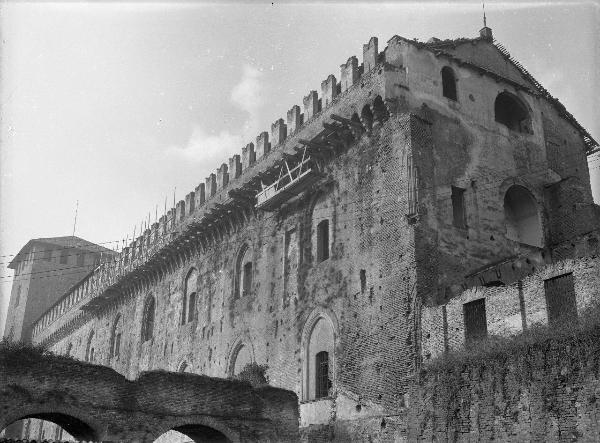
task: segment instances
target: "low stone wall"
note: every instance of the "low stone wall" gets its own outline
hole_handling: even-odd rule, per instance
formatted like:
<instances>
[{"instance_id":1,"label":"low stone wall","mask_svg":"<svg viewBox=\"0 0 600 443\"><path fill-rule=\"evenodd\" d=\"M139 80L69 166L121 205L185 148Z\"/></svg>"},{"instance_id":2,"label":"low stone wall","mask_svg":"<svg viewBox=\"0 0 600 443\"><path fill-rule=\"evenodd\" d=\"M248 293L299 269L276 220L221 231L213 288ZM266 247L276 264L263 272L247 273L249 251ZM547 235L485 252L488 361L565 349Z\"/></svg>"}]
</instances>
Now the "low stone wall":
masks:
<instances>
[{"instance_id":1,"label":"low stone wall","mask_svg":"<svg viewBox=\"0 0 600 443\"><path fill-rule=\"evenodd\" d=\"M420 381L412 390L409 411L408 441L488 441L517 442L600 441L600 326L596 325L577 332L550 338L551 331L546 331L547 337L531 343L531 337L517 337L502 352L472 355L464 354L464 359L443 360L431 365L420 374Z\"/></svg>"}]
</instances>

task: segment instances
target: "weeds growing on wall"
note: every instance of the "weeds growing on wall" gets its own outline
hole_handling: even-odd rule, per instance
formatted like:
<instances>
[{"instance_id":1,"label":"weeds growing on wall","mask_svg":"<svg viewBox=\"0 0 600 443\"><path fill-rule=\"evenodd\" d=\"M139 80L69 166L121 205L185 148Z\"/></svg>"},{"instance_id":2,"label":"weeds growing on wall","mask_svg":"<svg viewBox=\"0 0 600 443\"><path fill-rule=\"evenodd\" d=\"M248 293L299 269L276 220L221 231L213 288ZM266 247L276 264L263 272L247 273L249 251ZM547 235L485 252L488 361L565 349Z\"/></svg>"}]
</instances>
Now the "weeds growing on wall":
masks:
<instances>
[{"instance_id":1,"label":"weeds growing on wall","mask_svg":"<svg viewBox=\"0 0 600 443\"><path fill-rule=\"evenodd\" d=\"M526 353L535 348L540 348L552 344L556 346L578 344L595 344L600 343L600 299L578 315L577 319L571 319L552 325L533 324L528 327L525 331L518 335L506 337L492 335L474 342L461 350L448 353L431 361L424 369L428 372L446 372L470 366L477 366L487 361L502 359L506 357Z\"/></svg>"}]
</instances>

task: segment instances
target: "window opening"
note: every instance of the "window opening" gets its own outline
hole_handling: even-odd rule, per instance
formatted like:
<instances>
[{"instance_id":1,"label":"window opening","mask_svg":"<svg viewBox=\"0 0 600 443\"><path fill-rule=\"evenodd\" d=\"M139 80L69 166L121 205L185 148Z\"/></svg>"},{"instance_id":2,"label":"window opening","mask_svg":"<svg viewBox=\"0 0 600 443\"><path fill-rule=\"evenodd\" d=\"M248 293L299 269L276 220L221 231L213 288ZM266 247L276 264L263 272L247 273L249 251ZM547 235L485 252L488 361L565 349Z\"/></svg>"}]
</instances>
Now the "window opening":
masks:
<instances>
[{"instance_id":1,"label":"window opening","mask_svg":"<svg viewBox=\"0 0 600 443\"><path fill-rule=\"evenodd\" d=\"M577 317L576 299L575 295L573 273L568 273L544 281L544 285L547 307L548 321L550 325L556 325L576 321Z\"/></svg>"},{"instance_id":2,"label":"window opening","mask_svg":"<svg viewBox=\"0 0 600 443\"><path fill-rule=\"evenodd\" d=\"M457 99L456 80L454 72L450 67L446 66L441 71L442 76L443 96L456 101Z\"/></svg>"},{"instance_id":3,"label":"window opening","mask_svg":"<svg viewBox=\"0 0 600 443\"><path fill-rule=\"evenodd\" d=\"M465 304L463 305L463 309L465 329L465 337L467 344L471 343L476 340L483 338L487 336L487 324L485 304L485 299L482 298Z\"/></svg>"},{"instance_id":4,"label":"window opening","mask_svg":"<svg viewBox=\"0 0 600 443\"><path fill-rule=\"evenodd\" d=\"M320 262L325 260L329 258L329 220L323 220L318 224L317 229L317 261Z\"/></svg>"},{"instance_id":5,"label":"window opening","mask_svg":"<svg viewBox=\"0 0 600 443\"><path fill-rule=\"evenodd\" d=\"M515 96L507 92L503 92L497 96L494 106L495 116L495 120L499 123L503 124L511 130L525 133L530 132L529 125L529 114L524 104Z\"/></svg>"},{"instance_id":6,"label":"window opening","mask_svg":"<svg viewBox=\"0 0 600 443\"><path fill-rule=\"evenodd\" d=\"M316 387L315 398L317 399L321 398L328 397L329 393L330 382L329 377L329 359L328 352L322 351L317 353L315 359L316 363L316 368L315 372L316 376Z\"/></svg>"},{"instance_id":7,"label":"window opening","mask_svg":"<svg viewBox=\"0 0 600 443\"><path fill-rule=\"evenodd\" d=\"M466 221L465 206L464 197L465 189L453 186L451 186L452 192L451 198L453 211L453 225L458 228L466 229Z\"/></svg>"}]
</instances>

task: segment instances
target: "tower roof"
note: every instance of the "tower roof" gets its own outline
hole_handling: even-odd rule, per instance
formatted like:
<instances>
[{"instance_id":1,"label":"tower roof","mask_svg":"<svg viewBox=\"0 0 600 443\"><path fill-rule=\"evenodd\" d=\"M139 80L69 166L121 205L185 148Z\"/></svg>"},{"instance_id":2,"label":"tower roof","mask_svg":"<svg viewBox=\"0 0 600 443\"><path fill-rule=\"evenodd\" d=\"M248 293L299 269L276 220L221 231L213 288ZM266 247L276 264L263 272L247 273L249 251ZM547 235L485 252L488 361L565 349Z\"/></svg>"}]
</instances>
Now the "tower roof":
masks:
<instances>
[{"instance_id":1,"label":"tower roof","mask_svg":"<svg viewBox=\"0 0 600 443\"><path fill-rule=\"evenodd\" d=\"M114 251L76 236L61 236L63 237L40 238L29 240L14 257L8 265L9 268L14 269L20 261L23 261L26 254L37 244L43 244L56 247L53 249L73 249L84 250L96 253L116 254Z\"/></svg>"}]
</instances>

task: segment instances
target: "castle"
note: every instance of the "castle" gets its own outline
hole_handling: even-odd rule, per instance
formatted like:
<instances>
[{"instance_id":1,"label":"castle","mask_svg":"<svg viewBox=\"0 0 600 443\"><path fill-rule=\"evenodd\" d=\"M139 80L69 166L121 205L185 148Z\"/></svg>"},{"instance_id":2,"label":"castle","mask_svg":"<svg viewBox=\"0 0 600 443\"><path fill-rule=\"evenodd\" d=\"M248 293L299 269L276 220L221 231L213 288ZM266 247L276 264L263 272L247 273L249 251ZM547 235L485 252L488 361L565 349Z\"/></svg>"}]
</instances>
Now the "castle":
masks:
<instances>
[{"instance_id":1,"label":"castle","mask_svg":"<svg viewBox=\"0 0 600 443\"><path fill-rule=\"evenodd\" d=\"M587 159L599 146L574 117L493 39L491 29L484 26L478 37L420 42L393 35L382 52L375 37L363 46L362 63L354 56L341 65L339 80L332 74L298 106L228 160L111 261L103 263L69 289L32 325L32 341L60 353L111 367L131 380L146 370L157 369L230 377L252 362L265 365L269 384L294 391L300 400L301 432L306 441L394 440L406 436L409 389L417 370L431 358L489 333L511 334L535 322L553 322L572 316L599 292L600 207L593 204Z\"/></svg>"}]
</instances>

